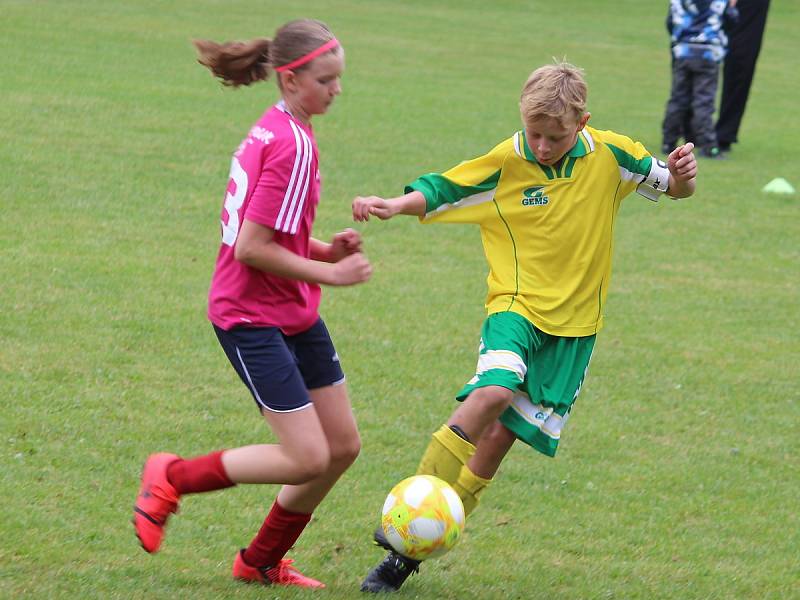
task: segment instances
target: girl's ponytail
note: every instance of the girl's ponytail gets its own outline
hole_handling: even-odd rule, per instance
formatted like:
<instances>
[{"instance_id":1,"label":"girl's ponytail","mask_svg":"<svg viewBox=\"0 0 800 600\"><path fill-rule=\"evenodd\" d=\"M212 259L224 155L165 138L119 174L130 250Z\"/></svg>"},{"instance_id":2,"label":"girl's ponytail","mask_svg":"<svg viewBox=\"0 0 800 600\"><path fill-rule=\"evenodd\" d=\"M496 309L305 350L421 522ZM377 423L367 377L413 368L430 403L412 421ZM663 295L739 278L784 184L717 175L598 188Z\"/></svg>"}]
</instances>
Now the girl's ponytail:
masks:
<instances>
[{"instance_id":1,"label":"girl's ponytail","mask_svg":"<svg viewBox=\"0 0 800 600\"><path fill-rule=\"evenodd\" d=\"M263 37L245 42L226 42L221 44L208 40L193 40L199 54L198 62L206 67L227 86L237 87L243 85L248 85L268 78L272 70L269 60L269 52L272 41Z\"/></svg>"},{"instance_id":2,"label":"girl's ponytail","mask_svg":"<svg viewBox=\"0 0 800 600\"><path fill-rule=\"evenodd\" d=\"M310 65L310 60L317 56L316 52L339 52L340 48L329 28L322 22L311 19L302 19L288 22L277 30L273 39L259 38L244 42L226 42L221 44L208 40L193 40L199 54L198 62L206 67L227 86L236 87L267 79L275 68L286 70L290 68L297 73ZM278 83L280 88L280 77Z\"/></svg>"}]
</instances>

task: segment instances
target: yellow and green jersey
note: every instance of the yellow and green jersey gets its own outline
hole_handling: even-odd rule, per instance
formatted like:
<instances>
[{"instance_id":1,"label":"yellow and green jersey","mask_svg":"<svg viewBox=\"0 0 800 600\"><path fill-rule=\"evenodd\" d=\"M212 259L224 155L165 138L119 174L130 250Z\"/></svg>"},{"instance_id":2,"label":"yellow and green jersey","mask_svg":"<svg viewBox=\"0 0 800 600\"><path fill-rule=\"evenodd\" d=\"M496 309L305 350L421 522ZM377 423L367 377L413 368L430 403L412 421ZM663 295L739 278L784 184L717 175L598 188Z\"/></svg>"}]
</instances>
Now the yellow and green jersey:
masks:
<instances>
[{"instance_id":1,"label":"yellow and green jersey","mask_svg":"<svg viewBox=\"0 0 800 600\"><path fill-rule=\"evenodd\" d=\"M441 174L432 173L422 176L406 187L406 193L416 189L425 195L427 213L420 219L424 223L471 223L480 225L485 255L489 266L487 308L489 314L510 310L520 314L546 333L567 337L580 337L594 334L602 327L604 303L609 285L615 221L622 199L634 190L653 201L667 189L669 173L664 163L653 158L641 144L617 133L586 127L578 134L576 144L556 166L540 165L527 144L522 130L496 146L486 155L464 162Z\"/></svg>"}]
</instances>

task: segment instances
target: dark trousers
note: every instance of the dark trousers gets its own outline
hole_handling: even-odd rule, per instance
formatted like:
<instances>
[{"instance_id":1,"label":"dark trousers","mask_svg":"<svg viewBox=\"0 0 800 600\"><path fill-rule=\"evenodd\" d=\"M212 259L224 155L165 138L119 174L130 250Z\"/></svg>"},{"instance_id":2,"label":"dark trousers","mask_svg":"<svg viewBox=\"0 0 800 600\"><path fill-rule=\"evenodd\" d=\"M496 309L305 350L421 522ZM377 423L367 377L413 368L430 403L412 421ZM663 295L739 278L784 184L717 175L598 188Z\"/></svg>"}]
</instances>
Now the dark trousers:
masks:
<instances>
[{"instance_id":1,"label":"dark trousers","mask_svg":"<svg viewBox=\"0 0 800 600\"><path fill-rule=\"evenodd\" d=\"M674 59L672 65L672 84L670 98L667 104L662 128L663 144L673 147L684 132L684 126L687 116L691 114L690 127L696 144L704 149L718 145L713 123L713 119L719 72L719 64L709 60L691 58L693 59Z\"/></svg>"},{"instance_id":2,"label":"dark trousers","mask_svg":"<svg viewBox=\"0 0 800 600\"><path fill-rule=\"evenodd\" d=\"M757 60L761 47L770 0L747 0L738 4L739 20L729 33L729 50L724 62L721 100L718 120L715 127L719 143L725 146L738 141L738 132L748 98Z\"/></svg>"}]
</instances>

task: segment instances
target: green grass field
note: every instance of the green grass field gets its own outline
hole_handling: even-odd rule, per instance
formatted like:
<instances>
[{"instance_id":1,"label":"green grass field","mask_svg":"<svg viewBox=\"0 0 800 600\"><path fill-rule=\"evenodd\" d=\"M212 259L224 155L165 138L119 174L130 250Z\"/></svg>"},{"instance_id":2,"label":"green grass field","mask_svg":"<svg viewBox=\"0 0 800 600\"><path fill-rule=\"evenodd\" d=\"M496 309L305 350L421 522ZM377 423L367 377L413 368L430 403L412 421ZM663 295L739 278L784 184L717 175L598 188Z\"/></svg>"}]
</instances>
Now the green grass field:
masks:
<instances>
[{"instance_id":1,"label":"green grass field","mask_svg":"<svg viewBox=\"0 0 800 600\"><path fill-rule=\"evenodd\" d=\"M277 492L277 486L251 486L185 499L159 555L141 552L129 522L141 464L151 451L166 450L188 455L272 439L247 393L228 364L205 318L206 293L219 241L219 215L231 154L249 127L277 96L273 81L237 91L223 90L195 60L190 38L239 39L268 35L287 19L310 15L328 22L348 50L344 92L329 114L314 121L326 181L315 234L324 239L350 224L349 204L354 194L395 194L412 178L484 152L520 127L516 99L528 72L558 56L586 68L593 126L623 132L657 150L670 79L664 3L638 0L335 2L280 3L245 1L0 0L0 402L0 598L301 598L310 593L242 586L228 577L235 551L248 543ZM728 161L701 162L697 195L687 201L653 203L632 195L618 220L614 279L590 374L554 461L515 446L469 524L464 544L411 579L398 598L800 598L800 337L800 196L763 195L760 187L779 175L800 186L796 159L800 5L790 0L775 0L739 144ZM453 393L473 374L487 273L476 228L419 226L413 218L359 225L376 272L365 287L326 290L322 310L342 357L363 439L362 455L317 513L292 554L304 571L329 583L321 598L355 598L361 577L383 556L367 543L389 487L413 471L430 434L454 409Z\"/></svg>"}]
</instances>

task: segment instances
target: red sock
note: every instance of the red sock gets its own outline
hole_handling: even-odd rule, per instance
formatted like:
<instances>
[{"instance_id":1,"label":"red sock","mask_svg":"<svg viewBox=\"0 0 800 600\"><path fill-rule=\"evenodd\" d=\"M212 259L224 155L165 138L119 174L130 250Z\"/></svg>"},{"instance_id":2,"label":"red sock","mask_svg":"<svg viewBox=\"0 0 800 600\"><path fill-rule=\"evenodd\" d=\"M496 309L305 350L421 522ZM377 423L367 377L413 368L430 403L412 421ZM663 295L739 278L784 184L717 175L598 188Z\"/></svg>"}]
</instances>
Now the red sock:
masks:
<instances>
[{"instance_id":1,"label":"red sock","mask_svg":"<svg viewBox=\"0 0 800 600\"><path fill-rule=\"evenodd\" d=\"M279 505L276 499L260 530L243 554L244 561L252 567L271 567L277 565L296 541L311 518L311 514L297 513L288 511Z\"/></svg>"},{"instance_id":2,"label":"red sock","mask_svg":"<svg viewBox=\"0 0 800 600\"><path fill-rule=\"evenodd\" d=\"M236 485L227 477L221 458L223 451L218 451L206 455L187 460L182 458L173 462L167 467L167 478L179 494L184 494L204 492L227 488Z\"/></svg>"}]
</instances>

